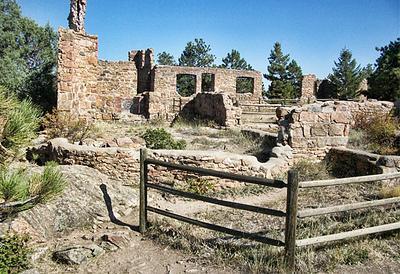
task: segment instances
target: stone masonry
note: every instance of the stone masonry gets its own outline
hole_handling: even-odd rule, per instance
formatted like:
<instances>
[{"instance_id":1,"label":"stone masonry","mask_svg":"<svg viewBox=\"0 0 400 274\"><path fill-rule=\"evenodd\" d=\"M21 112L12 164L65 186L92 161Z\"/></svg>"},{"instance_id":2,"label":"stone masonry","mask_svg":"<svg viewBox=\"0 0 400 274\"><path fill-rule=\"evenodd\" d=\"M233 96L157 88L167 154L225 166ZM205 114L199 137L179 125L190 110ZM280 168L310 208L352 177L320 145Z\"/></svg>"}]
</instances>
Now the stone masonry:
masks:
<instances>
[{"instance_id":1,"label":"stone masonry","mask_svg":"<svg viewBox=\"0 0 400 274\"><path fill-rule=\"evenodd\" d=\"M187 102L193 99L201 91L202 75L205 73L214 75L214 83L213 92L228 94L235 101L255 101L261 96L262 88L262 76L261 72L216 68L206 68L171 66L154 66L154 49L129 51L128 61L111 62L98 60L98 38L72 29L67 30L59 28L58 78L58 101L57 106L58 110L71 113L81 118L105 120L114 120L134 114L142 115L149 119L158 118L174 118L181 109L174 110L173 105L175 100L184 98ZM186 74L195 75L197 84L195 94L190 97L183 97L178 94L176 84L178 74ZM254 82L254 92L242 93L236 93L236 87L237 79L242 77L251 78Z\"/></svg>"},{"instance_id":2,"label":"stone masonry","mask_svg":"<svg viewBox=\"0 0 400 274\"><path fill-rule=\"evenodd\" d=\"M70 3L70 13L68 18L69 24L69 28L77 32L85 33L84 23L86 12L86 10L87 0L71 0Z\"/></svg>"},{"instance_id":3,"label":"stone masonry","mask_svg":"<svg viewBox=\"0 0 400 274\"><path fill-rule=\"evenodd\" d=\"M91 167L118 180L122 180L129 184L137 185L139 182L139 172L140 168L139 159L139 149L134 149L109 147L111 148L99 148L90 146L70 144L67 139L62 138L58 138L49 141L47 144L32 148L31 152L37 154L44 161L52 160L61 164L78 165L83 165ZM285 171L289 168L292 156L290 147L275 147L270 159L264 163L259 162L255 156L234 154L233 153L213 151L208 151L166 150L157 150L149 151L149 156L164 161L201 167L247 175L267 178L271 178L276 175ZM165 183L170 183L173 181L185 182L188 178L194 178L194 175L175 170L171 170L161 167L154 168L150 167L150 179L156 182Z\"/></svg>"},{"instance_id":4,"label":"stone masonry","mask_svg":"<svg viewBox=\"0 0 400 274\"><path fill-rule=\"evenodd\" d=\"M282 128L280 143L287 143L292 147L295 158L324 158L329 150L334 147L341 147L347 145L349 133L352 124L356 115L388 115L394 107L394 104L390 102L372 101L361 102L341 101L330 101L321 103L320 102L290 109L286 111L285 119L280 119L280 124ZM278 111L282 116L282 110Z\"/></svg>"}]
</instances>

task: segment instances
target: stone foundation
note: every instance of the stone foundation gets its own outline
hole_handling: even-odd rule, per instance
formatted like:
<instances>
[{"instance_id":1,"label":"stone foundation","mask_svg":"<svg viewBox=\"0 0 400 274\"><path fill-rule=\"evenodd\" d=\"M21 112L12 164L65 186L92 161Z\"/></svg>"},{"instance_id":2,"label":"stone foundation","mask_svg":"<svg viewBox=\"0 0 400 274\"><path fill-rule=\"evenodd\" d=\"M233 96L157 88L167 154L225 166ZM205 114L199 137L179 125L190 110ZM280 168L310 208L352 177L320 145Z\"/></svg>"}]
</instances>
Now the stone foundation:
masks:
<instances>
[{"instance_id":1,"label":"stone foundation","mask_svg":"<svg viewBox=\"0 0 400 274\"><path fill-rule=\"evenodd\" d=\"M139 182L139 172L140 168L139 161L139 150L135 150L126 148L99 148L87 146L70 144L66 139L60 138L51 140L45 145L31 149L29 154L36 153L42 162L52 160L62 164L73 165L83 165L91 167L115 179L123 180L128 184L137 185ZM234 154L225 152L207 151L165 150L157 150L149 151L149 156L159 160L181 164L195 166L240 174L265 178L270 178L288 170L291 162L291 149L288 147L277 147L272 150L270 160L264 163L258 162L256 156ZM189 178L193 178L198 176L175 170L171 170L161 167L150 167L150 179L153 181L170 184L173 180L183 183ZM219 180L214 179L217 185ZM223 184L229 183L229 181L224 181Z\"/></svg>"},{"instance_id":2,"label":"stone foundation","mask_svg":"<svg viewBox=\"0 0 400 274\"><path fill-rule=\"evenodd\" d=\"M320 102L299 107L283 110L286 114L285 119L281 120L280 123L282 128L281 133L280 142L287 143L293 148L294 152L295 158L317 158L322 159L332 147L343 147L347 145L349 132L352 124L354 123L354 118L358 115L388 115L392 110L394 106L391 102L370 101L364 102L340 101L330 101L328 102Z\"/></svg>"},{"instance_id":3,"label":"stone foundation","mask_svg":"<svg viewBox=\"0 0 400 274\"><path fill-rule=\"evenodd\" d=\"M345 148L332 148L327 155L327 159L330 166L335 174L341 177L346 176L360 176L365 175L387 173L396 172L400 172L400 156L381 155L370 153L364 151L356 150Z\"/></svg>"}]
</instances>

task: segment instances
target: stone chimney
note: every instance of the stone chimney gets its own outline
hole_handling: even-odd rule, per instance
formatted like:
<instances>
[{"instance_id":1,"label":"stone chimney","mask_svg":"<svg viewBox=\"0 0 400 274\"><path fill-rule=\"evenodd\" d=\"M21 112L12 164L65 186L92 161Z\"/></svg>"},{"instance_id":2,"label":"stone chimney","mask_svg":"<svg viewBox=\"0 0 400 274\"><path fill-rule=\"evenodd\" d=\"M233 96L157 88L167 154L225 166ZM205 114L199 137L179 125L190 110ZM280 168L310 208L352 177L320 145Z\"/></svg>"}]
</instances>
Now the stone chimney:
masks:
<instances>
[{"instance_id":1,"label":"stone chimney","mask_svg":"<svg viewBox=\"0 0 400 274\"><path fill-rule=\"evenodd\" d=\"M86 10L87 0L71 0L70 3L70 13L68 17L69 27L71 29L77 32L84 33L85 33L84 23L86 12Z\"/></svg>"}]
</instances>

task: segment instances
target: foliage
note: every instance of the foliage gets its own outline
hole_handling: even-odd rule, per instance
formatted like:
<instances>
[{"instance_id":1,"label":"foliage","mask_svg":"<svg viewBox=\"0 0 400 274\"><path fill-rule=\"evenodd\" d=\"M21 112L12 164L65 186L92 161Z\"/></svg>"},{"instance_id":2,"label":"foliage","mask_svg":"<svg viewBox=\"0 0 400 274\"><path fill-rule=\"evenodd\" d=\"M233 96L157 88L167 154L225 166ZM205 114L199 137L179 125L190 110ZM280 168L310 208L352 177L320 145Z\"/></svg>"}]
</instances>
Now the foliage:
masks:
<instances>
[{"instance_id":1,"label":"foliage","mask_svg":"<svg viewBox=\"0 0 400 274\"><path fill-rule=\"evenodd\" d=\"M0 88L0 149L0 156L3 160L10 156L16 156L22 147L26 146L36 136L36 132L39 126L40 120L40 111L28 100L18 101L13 95L7 95L4 89Z\"/></svg>"},{"instance_id":2,"label":"foliage","mask_svg":"<svg viewBox=\"0 0 400 274\"><path fill-rule=\"evenodd\" d=\"M215 184L211 181L207 179L203 178L199 178L197 179L190 179L186 180L185 184L179 187L178 188L184 191L185 191L197 194L206 194L215 190Z\"/></svg>"},{"instance_id":3,"label":"foliage","mask_svg":"<svg viewBox=\"0 0 400 274\"><path fill-rule=\"evenodd\" d=\"M66 181L62 174L57 167L58 165L54 162L47 162L42 174L35 174L31 176L29 183L29 190L30 196L38 196L37 202L45 202L52 199L55 196L63 191L66 185Z\"/></svg>"},{"instance_id":4,"label":"foliage","mask_svg":"<svg viewBox=\"0 0 400 274\"><path fill-rule=\"evenodd\" d=\"M160 65L165 65L174 66L178 64L176 62L174 56L164 51L163 52L158 54L157 57L157 63Z\"/></svg>"},{"instance_id":5,"label":"foliage","mask_svg":"<svg viewBox=\"0 0 400 274\"><path fill-rule=\"evenodd\" d=\"M28 198L35 198L31 203L38 203L47 201L56 195L62 192L65 186L66 182L63 176L57 167L57 164L53 162L48 162L44 168L43 172L40 174L34 174L29 176L25 170L21 169L12 169L5 165L0 167L0 196L4 203L18 201L22 201Z\"/></svg>"},{"instance_id":6,"label":"foliage","mask_svg":"<svg viewBox=\"0 0 400 274\"><path fill-rule=\"evenodd\" d=\"M290 55L283 55L282 49L280 43L276 42L273 49L270 54L268 60L270 65L267 67L268 73L263 76L271 82L267 92L267 96L271 98L281 98L290 99L298 97L300 95L301 89L302 71L300 67L295 60L290 60Z\"/></svg>"},{"instance_id":7,"label":"foliage","mask_svg":"<svg viewBox=\"0 0 400 274\"><path fill-rule=\"evenodd\" d=\"M357 63L355 59L353 59L351 51L345 48L341 50L340 56L337 62L334 62L335 66L333 69L333 73L328 76L328 80L334 85L333 95L334 98L345 99L351 99L356 97L360 86L360 84L365 77L365 73Z\"/></svg>"},{"instance_id":8,"label":"foliage","mask_svg":"<svg viewBox=\"0 0 400 274\"><path fill-rule=\"evenodd\" d=\"M387 198L400 197L400 186L393 186L391 187L382 187L381 192L380 190L379 196L382 198Z\"/></svg>"},{"instance_id":9,"label":"foliage","mask_svg":"<svg viewBox=\"0 0 400 274\"><path fill-rule=\"evenodd\" d=\"M158 128L154 129L147 129L145 133L141 137L146 141L146 145L148 148L155 149L176 149L180 150L185 149L186 145L186 141L184 140L175 141L170 133L165 130L166 129L161 128Z\"/></svg>"},{"instance_id":10,"label":"foliage","mask_svg":"<svg viewBox=\"0 0 400 274\"><path fill-rule=\"evenodd\" d=\"M196 90L196 77L192 75L186 74L178 74L177 76L177 80L176 89L179 95L186 97L190 96L194 94Z\"/></svg>"},{"instance_id":11,"label":"foliage","mask_svg":"<svg viewBox=\"0 0 400 274\"><path fill-rule=\"evenodd\" d=\"M178 61L180 66L203 67L208 67L212 66L216 58L211 52L211 47L205 43L203 39L197 39L197 38L193 41L188 42Z\"/></svg>"},{"instance_id":12,"label":"foliage","mask_svg":"<svg viewBox=\"0 0 400 274\"><path fill-rule=\"evenodd\" d=\"M375 49L381 54L376 61L375 70L368 79L369 85L368 97L375 98L381 100L388 100L393 101L400 98L400 38L397 38L397 40L391 42L387 45L383 47Z\"/></svg>"},{"instance_id":13,"label":"foliage","mask_svg":"<svg viewBox=\"0 0 400 274\"><path fill-rule=\"evenodd\" d=\"M330 99L335 97L335 87L328 79L324 79L319 86L317 91L317 95L316 95L318 99Z\"/></svg>"},{"instance_id":14,"label":"foliage","mask_svg":"<svg viewBox=\"0 0 400 274\"><path fill-rule=\"evenodd\" d=\"M328 168L325 162L322 161L318 162L313 162L309 160L306 160L302 159L295 163L293 167L293 169L298 171L299 173L299 180L302 181L308 181L319 180L328 179L332 176L330 176Z\"/></svg>"},{"instance_id":15,"label":"foliage","mask_svg":"<svg viewBox=\"0 0 400 274\"><path fill-rule=\"evenodd\" d=\"M28 256L30 252L30 250L27 246L28 237L24 236L12 235L6 235L0 238L0 273L18 273L28 268L29 264Z\"/></svg>"},{"instance_id":16,"label":"foliage","mask_svg":"<svg viewBox=\"0 0 400 274\"><path fill-rule=\"evenodd\" d=\"M242 77L238 77L236 81L236 92L239 93L253 93L254 91L254 79L252 78Z\"/></svg>"},{"instance_id":17,"label":"foliage","mask_svg":"<svg viewBox=\"0 0 400 274\"><path fill-rule=\"evenodd\" d=\"M234 69L243 70L253 70L252 66L246 62L247 61L243 58L241 58L240 52L232 48L231 53L228 53L226 57L222 59L222 64L219 66L222 68Z\"/></svg>"},{"instance_id":18,"label":"foliage","mask_svg":"<svg viewBox=\"0 0 400 274\"><path fill-rule=\"evenodd\" d=\"M46 114L43 120L42 124L46 131L49 138L56 138L60 137L65 138L73 142L79 142L85 139L91 134L94 129L94 124L88 121L82 120L77 118L69 112L60 112L56 110L52 110L54 112Z\"/></svg>"},{"instance_id":19,"label":"foliage","mask_svg":"<svg viewBox=\"0 0 400 274\"><path fill-rule=\"evenodd\" d=\"M390 115L383 115L379 113L372 113L368 115L361 113L355 115L355 121L352 131L359 131L357 140L349 140L351 145L367 149L379 154L400 154L398 131L400 130L400 123L399 119Z\"/></svg>"},{"instance_id":20,"label":"foliage","mask_svg":"<svg viewBox=\"0 0 400 274\"><path fill-rule=\"evenodd\" d=\"M4 166L0 166L0 193L1 199L7 202L25 199L28 195L28 179L26 174L24 170L20 169L16 170L10 170Z\"/></svg>"},{"instance_id":21,"label":"foliage","mask_svg":"<svg viewBox=\"0 0 400 274\"><path fill-rule=\"evenodd\" d=\"M38 25L32 20L26 17L22 16L21 11L15 0L2 0L0 3L0 84L7 88L9 92L16 95L21 99L29 99L36 104L40 106L45 110L49 110L56 102L55 74L57 35L49 25L42 27Z\"/></svg>"}]
</instances>

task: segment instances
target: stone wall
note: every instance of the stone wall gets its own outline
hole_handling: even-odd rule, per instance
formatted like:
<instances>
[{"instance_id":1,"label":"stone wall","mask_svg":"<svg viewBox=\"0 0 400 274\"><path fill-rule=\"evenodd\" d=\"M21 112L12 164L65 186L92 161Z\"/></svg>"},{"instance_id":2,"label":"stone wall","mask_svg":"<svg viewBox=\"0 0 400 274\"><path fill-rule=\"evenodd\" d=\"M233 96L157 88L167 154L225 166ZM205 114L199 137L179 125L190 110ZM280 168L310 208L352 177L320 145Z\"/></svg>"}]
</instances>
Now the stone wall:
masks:
<instances>
[{"instance_id":1,"label":"stone wall","mask_svg":"<svg viewBox=\"0 0 400 274\"><path fill-rule=\"evenodd\" d=\"M188 119L192 119L193 117L197 117L202 119L209 120L213 121L222 126L231 127L239 125L241 113L241 109L239 107L235 107L233 101L235 100L230 95L223 93L212 93L208 92L206 93L198 93L192 101L188 102L184 107L180 114Z\"/></svg>"},{"instance_id":2,"label":"stone wall","mask_svg":"<svg viewBox=\"0 0 400 274\"><path fill-rule=\"evenodd\" d=\"M154 82L153 89L149 94L149 113L150 117L158 117L177 112L173 107L173 100L176 99L183 98L176 92L177 76L179 74L188 74L195 75L196 79L196 94L201 93L202 75L203 73L214 74L214 93L225 93L231 96L240 102L255 101L261 97L262 93L262 73L255 71L235 70L231 69L211 68L183 67L177 66L154 66ZM236 92L236 81L237 77L248 77L254 79L254 92L241 94ZM194 94L191 98L195 96Z\"/></svg>"},{"instance_id":3,"label":"stone wall","mask_svg":"<svg viewBox=\"0 0 400 274\"><path fill-rule=\"evenodd\" d=\"M129 112L132 104L133 98L136 94L137 84L137 71L134 62L110 62L98 60L98 41L97 37L75 32L71 30L59 29L58 79L58 110L70 112L76 116L93 119L111 120L116 118L122 113Z\"/></svg>"},{"instance_id":4,"label":"stone wall","mask_svg":"<svg viewBox=\"0 0 400 274\"><path fill-rule=\"evenodd\" d=\"M61 164L85 165L96 169L105 174L112 176L112 178L126 181L127 184L133 184L137 185L139 182L139 150L124 148L99 148L82 145L76 145L68 143L68 140L61 138L51 140L46 144L30 149L30 154L34 153L40 157L41 161L53 160ZM149 151L149 156L156 159L180 164L184 164L247 175L269 178L288 170L291 160L291 149L288 147L277 147L272 150L270 159L264 163L259 162L255 156L235 154L232 153L213 151L161 150L157 150ZM188 178L192 178L197 176L179 171L171 170L161 167L152 167L150 170L150 180L165 183L170 183L175 180L183 182Z\"/></svg>"},{"instance_id":5,"label":"stone wall","mask_svg":"<svg viewBox=\"0 0 400 274\"><path fill-rule=\"evenodd\" d=\"M310 158L324 158L329 149L336 147L346 146L350 129L357 115L387 115L393 108L393 103L389 102L370 101L364 102L336 101L322 102L292 108L288 110L288 114L280 122L282 128L280 141L284 143L286 142L293 148L296 158L301 158L305 157Z\"/></svg>"},{"instance_id":6,"label":"stone wall","mask_svg":"<svg viewBox=\"0 0 400 274\"><path fill-rule=\"evenodd\" d=\"M57 108L61 111L67 111L79 116L87 116L88 111L92 108L92 104L96 102L97 97L91 95L96 94L98 63L98 41L97 36L93 36L87 35L70 30L60 29L59 28L58 69L58 89Z\"/></svg>"},{"instance_id":7,"label":"stone wall","mask_svg":"<svg viewBox=\"0 0 400 274\"><path fill-rule=\"evenodd\" d=\"M359 176L372 174L376 174L396 172L400 172L400 156L391 156L381 155L370 153L364 151L356 150L345 148L334 148L329 151L327 158L330 166L335 174L341 177L346 176Z\"/></svg>"},{"instance_id":8,"label":"stone wall","mask_svg":"<svg viewBox=\"0 0 400 274\"><path fill-rule=\"evenodd\" d=\"M308 74L310 75L304 75L302 80L301 91L301 97L300 99L301 103L310 103L315 102L316 98L317 80L316 76L312 74Z\"/></svg>"}]
</instances>

